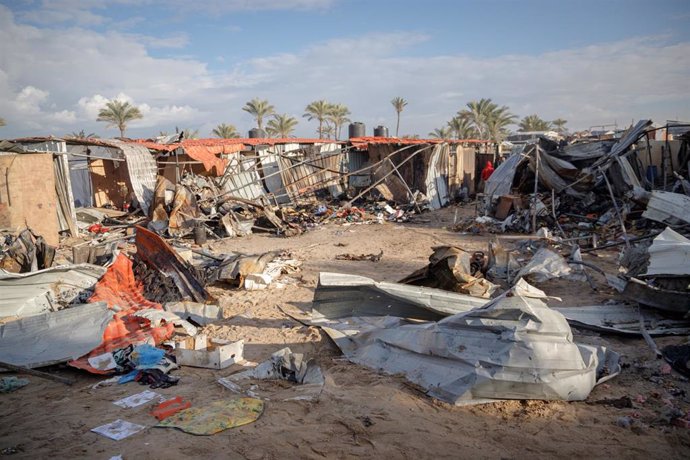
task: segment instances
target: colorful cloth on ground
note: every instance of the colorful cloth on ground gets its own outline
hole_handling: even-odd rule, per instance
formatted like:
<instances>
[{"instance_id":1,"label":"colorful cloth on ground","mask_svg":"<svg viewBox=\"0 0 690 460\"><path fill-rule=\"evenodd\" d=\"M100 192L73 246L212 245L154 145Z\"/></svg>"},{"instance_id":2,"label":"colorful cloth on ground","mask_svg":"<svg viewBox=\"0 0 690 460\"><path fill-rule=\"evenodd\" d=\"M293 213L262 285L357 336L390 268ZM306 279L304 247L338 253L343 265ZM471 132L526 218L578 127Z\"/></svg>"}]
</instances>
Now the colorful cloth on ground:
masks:
<instances>
[{"instance_id":1,"label":"colorful cloth on ground","mask_svg":"<svg viewBox=\"0 0 690 460\"><path fill-rule=\"evenodd\" d=\"M244 397L218 401L202 407L192 407L169 417L159 423L156 427L166 427L177 428L188 433L198 435L211 435L225 430L254 422L261 416L265 404L259 399Z\"/></svg>"}]
</instances>

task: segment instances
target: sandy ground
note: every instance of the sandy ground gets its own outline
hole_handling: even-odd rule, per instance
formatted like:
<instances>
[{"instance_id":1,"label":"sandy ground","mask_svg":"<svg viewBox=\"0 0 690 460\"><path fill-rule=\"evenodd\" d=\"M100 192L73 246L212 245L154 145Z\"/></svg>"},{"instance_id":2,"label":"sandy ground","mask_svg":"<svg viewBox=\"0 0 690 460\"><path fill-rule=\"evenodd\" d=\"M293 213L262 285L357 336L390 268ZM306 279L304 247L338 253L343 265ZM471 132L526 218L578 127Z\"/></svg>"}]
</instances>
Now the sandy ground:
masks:
<instances>
[{"instance_id":1,"label":"sandy ground","mask_svg":"<svg viewBox=\"0 0 690 460\"><path fill-rule=\"evenodd\" d=\"M211 287L224 309L225 320L205 328L212 336L245 340L245 359L259 362L284 346L316 357L325 372L326 384L318 402L268 400L263 415L254 423L210 436L192 436L173 429L155 428L149 405L124 410L111 402L146 389L136 383L91 389L100 378L60 366L56 372L78 380L72 387L30 376L30 385L8 395L0 395L0 450L17 458L105 458L120 454L126 459L196 458L345 458L357 456L385 458L552 458L556 457L611 458L687 458L690 454L690 429L670 426L662 417L672 404L687 411L690 406L689 381L675 373L662 374L663 362L656 359L642 339L627 339L574 330L577 341L609 345L622 355L624 369L620 376L594 389L586 402L509 401L470 407L454 407L430 399L400 377L382 375L346 361L327 336L288 317L279 308L308 312L320 270L356 274L393 282L426 264L432 245L453 244L468 249L485 250L489 236L463 235L446 230L454 224L455 208L451 208L422 216L427 222L412 224L328 225L289 240L263 235L210 243L211 250L256 253L283 248L304 262L296 285L251 292ZM176 387L156 391L168 397L180 395L198 406L235 395L215 381L238 370L239 366L219 371L186 367L174 372L182 378ZM537 285L549 294L563 297L562 305L592 305L614 296L598 275L593 275L600 289L594 293L587 284L557 280ZM123 441L111 441L88 430L120 418L152 427ZM340 253L376 253L385 251L380 263L333 260ZM617 252L609 251L585 259L612 271ZM618 408L595 402L625 396L639 400L632 408ZM286 390L287 382L261 382L258 387L268 395ZM618 418L631 415L635 421L628 429L617 425ZM658 345L685 342L685 338L658 338Z\"/></svg>"}]
</instances>

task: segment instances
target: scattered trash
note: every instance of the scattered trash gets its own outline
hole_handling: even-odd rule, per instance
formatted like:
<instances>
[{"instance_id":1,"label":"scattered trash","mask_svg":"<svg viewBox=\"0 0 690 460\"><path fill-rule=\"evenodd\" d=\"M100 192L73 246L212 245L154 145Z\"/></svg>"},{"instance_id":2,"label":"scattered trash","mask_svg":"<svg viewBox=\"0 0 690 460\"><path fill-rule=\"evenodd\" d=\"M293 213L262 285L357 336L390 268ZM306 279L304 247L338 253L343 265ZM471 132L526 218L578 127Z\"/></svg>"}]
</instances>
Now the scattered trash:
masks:
<instances>
[{"instance_id":1,"label":"scattered trash","mask_svg":"<svg viewBox=\"0 0 690 460\"><path fill-rule=\"evenodd\" d=\"M159 394L149 390L146 390L140 393L132 395L114 402L113 404L123 408L133 408L150 402L156 399L162 399L162 396Z\"/></svg>"},{"instance_id":2,"label":"scattered trash","mask_svg":"<svg viewBox=\"0 0 690 460\"><path fill-rule=\"evenodd\" d=\"M522 268L515 276L516 281L522 278L526 278L529 281L540 283L553 278L564 277L570 275L572 271L570 267L562 256L547 248L540 248L534 255L527 265Z\"/></svg>"},{"instance_id":3,"label":"scattered trash","mask_svg":"<svg viewBox=\"0 0 690 460\"><path fill-rule=\"evenodd\" d=\"M263 400L252 398L243 397L217 401L201 407L191 407L168 417L160 422L155 426L167 428L177 428L185 432L196 435L212 435L228 429L252 423L260 417L264 409Z\"/></svg>"},{"instance_id":4,"label":"scattered trash","mask_svg":"<svg viewBox=\"0 0 690 460\"><path fill-rule=\"evenodd\" d=\"M483 252L478 251L471 254L458 247L446 246L432 247L434 252L429 258L430 264L398 282L402 283L435 288L462 293L481 298L489 299L500 287L484 278L488 267L488 260Z\"/></svg>"},{"instance_id":5,"label":"scattered trash","mask_svg":"<svg viewBox=\"0 0 690 460\"><path fill-rule=\"evenodd\" d=\"M147 427L119 419L113 422L91 429L91 431L116 441L122 440L135 434L145 429Z\"/></svg>"},{"instance_id":6,"label":"scattered trash","mask_svg":"<svg viewBox=\"0 0 690 460\"><path fill-rule=\"evenodd\" d=\"M175 343L175 354L178 364L187 366L217 369L223 369L242 360L244 344L242 340L233 343L226 340L208 338L206 334L200 334L195 337L191 338Z\"/></svg>"},{"instance_id":7,"label":"scattered trash","mask_svg":"<svg viewBox=\"0 0 690 460\"><path fill-rule=\"evenodd\" d=\"M30 383L28 379L19 378L14 376L4 377L0 378L0 393L9 393L17 390L29 384Z\"/></svg>"},{"instance_id":8,"label":"scattered trash","mask_svg":"<svg viewBox=\"0 0 690 460\"><path fill-rule=\"evenodd\" d=\"M183 410L187 409L191 407L191 402L183 400L180 396L176 396L176 397L163 401L154 408L151 413L154 417L160 421L165 419Z\"/></svg>"},{"instance_id":9,"label":"scattered trash","mask_svg":"<svg viewBox=\"0 0 690 460\"><path fill-rule=\"evenodd\" d=\"M344 254L339 254L335 256L336 261L337 260L360 261L364 261L379 262L383 255L383 249L377 254L360 254L358 255L346 253Z\"/></svg>"},{"instance_id":10,"label":"scattered trash","mask_svg":"<svg viewBox=\"0 0 690 460\"><path fill-rule=\"evenodd\" d=\"M672 368L686 377L690 377L690 344L686 344L682 345L670 345L663 348L662 353L665 360L670 364Z\"/></svg>"},{"instance_id":11,"label":"scattered trash","mask_svg":"<svg viewBox=\"0 0 690 460\"><path fill-rule=\"evenodd\" d=\"M284 380L300 384L293 393L287 394L281 393L272 397L271 399L290 400L314 400L320 395L324 384L324 378L320 368L313 359L306 359L302 353L294 353L287 347L272 354L271 358L259 364L254 368L219 379L218 382L225 387L236 392L243 391L236 383L247 379L268 380ZM251 391L256 396L256 391Z\"/></svg>"}]
</instances>

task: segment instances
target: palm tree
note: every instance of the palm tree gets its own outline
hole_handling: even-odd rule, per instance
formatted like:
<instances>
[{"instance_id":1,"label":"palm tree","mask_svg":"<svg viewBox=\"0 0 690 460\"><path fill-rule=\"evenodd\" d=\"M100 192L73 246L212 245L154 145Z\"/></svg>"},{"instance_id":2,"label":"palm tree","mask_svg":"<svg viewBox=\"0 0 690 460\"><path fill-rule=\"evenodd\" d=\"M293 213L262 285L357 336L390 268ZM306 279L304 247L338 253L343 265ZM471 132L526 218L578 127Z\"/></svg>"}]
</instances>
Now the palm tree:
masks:
<instances>
[{"instance_id":1,"label":"palm tree","mask_svg":"<svg viewBox=\"0 0 690 460\"><path fill-rule=\"evenodd\" d=\"M486 125L488 138L496 143L500 143L508 134L507 126L514 123L516 115L510 113L508 107L504 106L500 107L496 107L488 117L486 121Z\"/></svg>"},{"instance_id":2,"label":"palm tree","mask_svg":"<svg viewBox=\"0 0 690 460\"><path fill-rule=\"evenodd\" d=\"M319 132L319 138L321 139L323 138L330 139L331 136L335 137L335 130L334 126L326 122L322 126L320 131Z\"/></svg>"},{"instance_id":3,"label":"palm tree","mask_svg":"<svg viewBox=\"0 0 690 460\"><path fill-rule=\"evenodd\" d=\"M456 139L471 139L477 137L477 133L475 129L468 120L459 117L455 117L448 122L448 127L455 136Z\"/></svg>"},{"instance_id":4,"label":"palm tree","mask_svg":"<svg viewBox=\"0 0 690 460\"><path fill-rule=\"evenodd\" d=\"M526 116L520 121L518 132L541 131L548 131L551 127L551 123L542 119L538 115L535 114Z\"/></svg>"},{"instance_id":5,"label":"palm tree","mask_svg":"<svg viewBox=\"0 0 690 460\"><path fill-rule=\"evenodd\" d=\"M466 104L467 109L464 109L458 112L459 117L468 121L476 130L480 138L483 139L486 133L486 122L489 116L498 106L489 99L483 98L478 101L471 101Z\"/></svg>"},{"instance_id":6,"label":"palm tree","mask_svg":"<svg viewBox=\"0 0 690 460\"><path fill-rule=\"evenodd\" d=\"M281 138L286 138L290 137L298 123L297 119L287 114L278 115L274 114L272 119L267 122L267 130L269 135Z\"/></svg>"},{"instance_id":7,"label":"palm tree","mask_svg":"<svg viewBox=\"0 0 690 460\"><path fill-rule=\"evenodd\" d=\"M99 138L99 136L94 133L92 133L86 134L84 130L83 129L78 132L73 132L69 134L66 135L66 137L78 139Z\"/></svg>"},{"instance_id":8,"label":"palm tree","mask_svg":"<svg viewBox=\"0 0 690 460\"><path fill-rule=\"evenodd\" d=\"M351 120L346 116L350 115L350 111L345 105L341 104L332 104L330 112L327 117L329 122L333 124L335 133L335 140L337 140L340 136L342 125L343 125Z\"/></svg>"},{"instance_id":9,"label":"palm tree","mask_svg":"<svg viewBox=\"0 0 690 460\"><path fill-rule=\"evenodd\" d=\"M114 100L108 102L99 112L97 119L97 121L103 121L108 123L107 127L116 126L120 131L120 137L124 137L125 130L129 121L143 118L142 114L138 108L125 101Z\"/></svg>"},{"instance_id":10,"label":"palm tree","mask_svg":"<svg viewBox=\"0 0 690 460\"><path fill-rule=\"evenodd\" d=\"M493 102L490 98L483 98L478 101L472 101L466 104L468 108L458 112L458 117L468 121L476 130L479 138L497 141L505 131L506 127L514 122L516 116L512 114L507 106L499 106Z\"/></svg>"},{"instance_id":11,"label":"palm tree","mask_svg":"<svg viewBox=\"0 0 690 460\"><path fill-rule=\"evenodd\" d=\"M239 134L235 126L231 124L222 123L212 130L212 134L219 138L231 139L229 138L238 138Z\"/></svg>"},{"instance_id":12,"label":"palm tree","mask_svg":"<svg viewBox=\"0 0 690 460\"><path fill-rule=\"evenodd\" d=\"M400 114L408 103L404 98L400 97L396 97L390 101L392 105L393 105L397 115L396 130L396 137L398 137L400 120Z\"/></svg>"},{"instance_id":13,"label":"palm tree","mask_svg":"<svg viewBox=\"0 0 690 460\"><path fill-rule=\"evenodd\" d=\"M326 121L332 111L333 105L324 100L319 100L313 102L306 106L304 116L310 121L314 119L317 119L319 123L317 130L320 139L324 134L324 121Z\"/></svg>"},{"instance_id":14,"label":"palm tree","mask_svg":"<svg viewBox=\"0 0 690 460\"><path fill-rule=\"evenodd\" d=\"M0 117L0 127L5 126L6 124L5 120L3 119L5 118Z\"/></svg>"},{"instance_id":15,"label":"palm tree","mask_svg":"<svg viewBox=\"0 0 690 460\"><path fill-rule=\"evenodd\" d=\"M565 126L567 124L567 120L559 118L557 118L551 122L552 124L560 134L566 131Z\"/></svg>"},{"instance_id":16,"label":"palm tree","mask_svg":"<svg viewBox=\"0 0 690 460\"><path fill-rule=\"evenodd\" d=\"M255 98L250 101L246 103L242 110L247 112L253 116L257 122L257 126L259 129L263 129L263 119L271 115L275 112L274 106L269 104L268 100L262 100Z\"/></svg>"},{"instance_id":17,"label":"palm tree","mask_svg":"<svg viewBox=\"0 0 690 460\"><path fill-rule=\"evenodd\" d=\"M451 130L447 127L443 127L441 128L437 128L432 132L428 134L430 138L441 139L449 139L451 136Z\"/></svg>"}]
</instances>

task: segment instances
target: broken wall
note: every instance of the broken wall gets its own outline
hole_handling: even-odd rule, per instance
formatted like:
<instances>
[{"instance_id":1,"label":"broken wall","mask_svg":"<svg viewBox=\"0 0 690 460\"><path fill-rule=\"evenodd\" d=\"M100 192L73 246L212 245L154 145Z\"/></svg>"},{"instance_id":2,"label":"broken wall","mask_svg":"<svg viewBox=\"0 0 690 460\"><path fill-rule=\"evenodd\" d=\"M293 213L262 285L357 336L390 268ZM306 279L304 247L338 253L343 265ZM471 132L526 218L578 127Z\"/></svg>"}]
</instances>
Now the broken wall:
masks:
<instances>
[{"instance_id":1,"label":"broken wall","mask_svg":"<svg viewBox=\"0 0 690 460\"><path fill-rule=\"evenodd\" d=\"M43 236L48 244L56 246L59 242L59 226L57 214L58 198L55 189L53 158L52 154L10 154L0 156L0 227L9 228L13 230L27 226L36 234Z\"/></svg>"}]
</instances>

